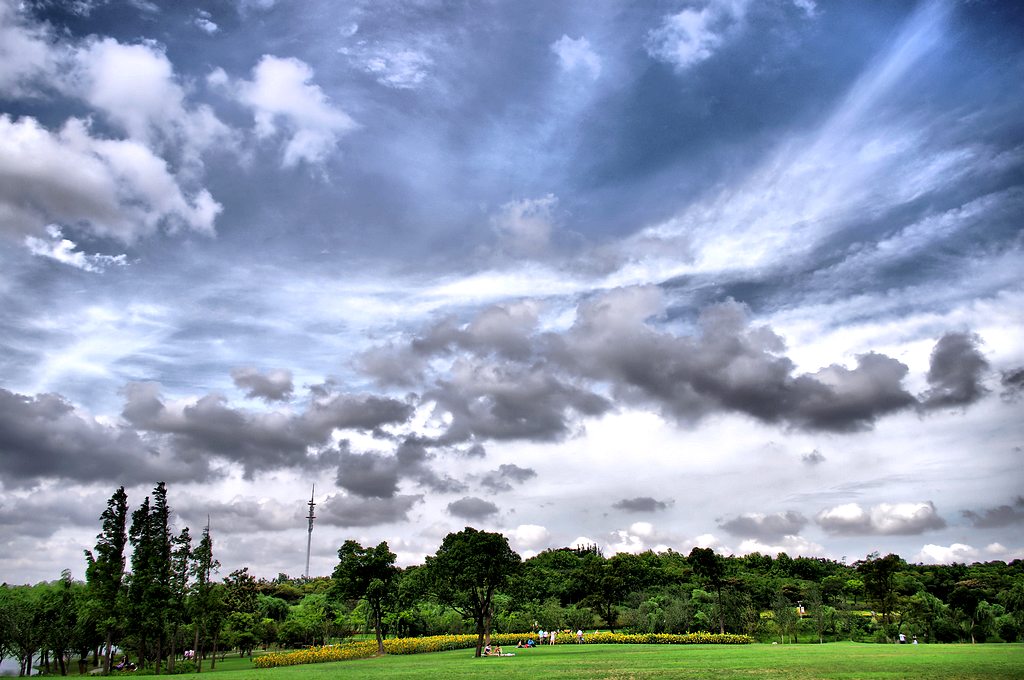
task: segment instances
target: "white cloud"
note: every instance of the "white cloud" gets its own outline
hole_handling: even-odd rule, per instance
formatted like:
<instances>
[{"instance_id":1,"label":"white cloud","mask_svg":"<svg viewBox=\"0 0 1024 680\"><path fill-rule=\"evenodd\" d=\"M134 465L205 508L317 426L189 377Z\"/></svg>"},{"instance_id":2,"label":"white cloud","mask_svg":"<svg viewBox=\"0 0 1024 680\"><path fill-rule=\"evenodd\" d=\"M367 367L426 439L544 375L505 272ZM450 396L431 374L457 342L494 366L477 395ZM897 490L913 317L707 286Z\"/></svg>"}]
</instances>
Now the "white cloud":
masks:
<instances>
[{"instance_id":1,"label":"white cloud","mask_svg":"<svg viewBox=\"0 0 1024 680\"><path fill-rule=\"evenodd\" d=\"M586 72L592 80L598 78L602 69L601 57L592 49L588 40L584 37L573 39L564 34L561 38L550 45L552 50L558 56L560 65L563 71L570 72L581 70Z\"/></svg>"},{"instance_id":2,"label":"white cloud","mask_svg":"<svg viewBox=\"0 0 1024 680\"><path fill-rule=\"evenodd\" d=\"M101 112L129 136L154 148L165 147L168 151L181 150L187 163L198 164L202 153L214 145L234 145L234 133L205 105L190 107L187 103L187 94L174 72L173 66L161 48L153 43L127 45L110 38L91 40L76 52L76 70L70 78L68 87Z\"/></svg>"},{"instance_id":3,"label":"white cloud","mask_svg":"<svg viewBox=\"0 0 1024 680\"><path fill-rule=\"evenodd\" d=\"M253 80L238 83L238 95L241 102L252 108L255 118L257 135L264 139L282 135L286 137L282 161L283 167L293 167L302 162L315 165L323 163L336 146L340 137L356 128L356 124L348 114L333 105L319 86L311 82L314 74L311 66L298 59L264 55L253 70Z\"/></svg>"},{"instance_id":4,"label":"white cloud","mask_svg":"<svg viewBox=\"0 0 1024 680\"><path fill-rule=\"evenodd\" d=\"M665 17L661 25L648 33L646 44L647 52L653 57L673 65L679 70L685 70L711 57L725 42L729 33L743 18L746 10L747 0L722 0L710 2L701 8L687 8L676 14Z\"/></svg>"},{"instance_id":5,"label":"white cloud","mask_svg":"<svg viewBox=\"0 0 1024 680\"><path fill-rule=\"evenodd\" d=\"M114 256L99 254L88 254L76 250L77 246L74 242L63 237L61 229L55 225L50 225L45 229L50 239L45 239L33 236L26 236L25 243L29 250L35 255L52 259L65 264L90 272L99 273L111 266L123 266L127 264L126 255L122 254Z\"/></svg>"},{"instance_id":6,"label":"white cloud","mask_svg":"<svg viewBox=\"0 0 1024 680\"><path fill-rule=\"evenodd\" d=\"M912 558L913 562L932 564L970 563L978 561L981 554L979 550L969 545L958 543L954 543L948 546L944 546L933 544L927 544L922 547L921 551Z\"/></svg>"},{"instance_id":7,"label":"white cloud","mask_svg":"<svg viewBox=\"0 0 1024 680\"><path fill-rule=\"evenodd\" d=\"M57 61L56 54L50 44L47 32L43 27L29 25L22 20L16 3L11 0L0 0L0 91L7 97L30 94L34 89L33 85L46 78L54 72Z\"/></svg>"},{"instance_id":8,"label":"white cloud","mask_svg":"<svg viewBox=\"0 0 1024 680\"><path fill-rule=\"evenodd\" d=\"M537 256L546 252L550 243L552 228L552 211L558 200L552 193L536 199L523 199L503 204L496 215L492 218L491 223L504 249L515 255L528 256Z\"/></svg>"},{"instance_id":9,"label":"white cloud","mask_svg":"<svg viewBox=\"0 0 1024 680\"><path fill-rule=\"evenodd\" d=\"M530 524L525 524L517 526L512 533L512 538L517 549L532 550L536 550L545 547L551 536L547 528L543 526Z\"/></svg>"},{"instance_id":10,"label":"white cloud","mask_svg":"<svg viewBox=\"0 0 1024 680\"><path fill-rule=\"evenodd\" d=\"M432 58L423 50L401 45L374 44L369 46L361 41L354 47L346 47L339 49L339 53L346 55L351 59L364 71L376 77L378 83L394 89L415 89L424 84L434 63ZM358 28L350 26L352 36Z\"/></svg>"},{"instance_id":11,"label":"white cloud","mask_svg":"<svg viewBox=\"0 0 1024 680\"><path fill-rule=\"evenodd\" d=\"M214 232L214 220L222 208L204 188L187 195L169 171L166 162L141 143L130 140L113 140L93 137L87 122L72 117L56 134L46 130L33 118L14 119L0 114L0 231L18 234L40 233L47 224L84 223L92 233L129 242L154 232L162 226L169 231L185 228L209 235Z\"/></svg>"},{"instance_id":12,"label":"white cloud","mask_svg":"<svg viewBox=\"0 0 1024 680\"><path fill-rule=\"evenodd\" d=\"M776 555L783 552L792 557L799 556L826 556L826 549L819 544L797 535L786 535L780 542L767 543L754 539L750 539L742 541L735 552L742 555L756 552L767 555Z\"/></svg>"},{"instance_id":13,"label":"white cloud","mask_svg":"<svg viewBox=\"0 0 1024 680\"><path fill-rule=\"evenodd\" d=\"M881 503L866 510L856 503L847 503L821 511L816 517L817 523L828 532L838 534L914 535L928 530L943 528L945 524L931 501L912 503Z\"/></svg>"},{"instance_id":14,"label":"white cloud","mask_svg":"<svg viewBox=\"0 0 1024 680\"><path fill-rule=\"evenodd\" d=\"M212 20L208 12L200 11L193 21L194 25L209 35L213 35L219 31L219 27L217 23Z\"/></svg>"}]
</instances>

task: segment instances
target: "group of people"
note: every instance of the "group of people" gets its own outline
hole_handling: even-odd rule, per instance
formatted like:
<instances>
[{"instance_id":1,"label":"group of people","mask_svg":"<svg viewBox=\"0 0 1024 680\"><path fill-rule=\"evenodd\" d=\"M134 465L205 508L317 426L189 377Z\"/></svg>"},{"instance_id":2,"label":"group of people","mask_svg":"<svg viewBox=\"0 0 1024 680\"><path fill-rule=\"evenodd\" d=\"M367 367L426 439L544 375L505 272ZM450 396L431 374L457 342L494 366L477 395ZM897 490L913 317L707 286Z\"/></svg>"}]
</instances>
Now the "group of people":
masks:
<instances>
[{"instance_id":1,"label":"group of people","mask_svg":"<svg viewBox=\"0 0 1024 680\"><path fill-rule=\"evenodd\" d=\"M492 647L489 643L484 647L483 656L514 656L514 653L503 653L502 649L500 645L495 645L492 649Z\"/></svg>"}]
</instances>

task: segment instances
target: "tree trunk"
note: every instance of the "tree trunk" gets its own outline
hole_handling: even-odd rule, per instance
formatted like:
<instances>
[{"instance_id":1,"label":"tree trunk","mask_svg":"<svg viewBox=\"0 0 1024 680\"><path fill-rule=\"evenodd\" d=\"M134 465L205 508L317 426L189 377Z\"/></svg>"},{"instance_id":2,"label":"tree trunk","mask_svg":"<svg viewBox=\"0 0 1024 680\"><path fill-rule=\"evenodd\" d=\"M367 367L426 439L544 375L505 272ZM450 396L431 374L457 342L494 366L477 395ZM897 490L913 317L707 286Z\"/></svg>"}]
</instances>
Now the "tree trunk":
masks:
<instances>
[{"instance_id":1,"label":"tree trunk","mask_svg":"<svg viewBox=\"0 0 1024 680\"><path fill-rule=\"evenodd\" d=\"M215 633L213 639L212 653L211 660L210 669L211 671L215 670L217 650L219 637L219 633Z\"/></svg>"},{"instance_id":2,"label":"tree trunk","mask_svg":"<svg viewBox=\"0 0 1024 680\"><path fill-rule=\"evenodd\" d=\"M716 589L717 599L717 605L719 617L720 629L720 634L724 634L724 613L722 605L721 596L721 591L720 587Z\"/></svg>"},{"instance_id":3,"label":"tree trunk","mask_svg":"<svg viewBox=\"0 0 1024 680\"><path fill-rule=\"evenodd\" d=\"M170 650L167 667L168 674L174 674L176 663L176 642L178 630L178 626L176 623L172 630L170 641Z\"/></svg>"},{"instance_id":4,"label":"tree trunk","mask_svg":"<svg viewBox=\"0 0 1024 680\"><path fill-rule=\"evenodd\" d=\"M378 649L378 654L382 655L385 653L381 631L381 613L379 607L374 607L373 611L374 615L374 624Z\"/></svg>"},{"instance_id":5,"label":"tree trunk","mask_svg":"<svg viewBox=\"0 0 1024 680\"><path fill-rule=\"evenodd\" d=\"M202 669L202 655L199 649L199 638L200 624L198 620L194 622L195 628L193 650L194 658L196 665L196 672L200 673Z\"/></svg>"}]
</instances>

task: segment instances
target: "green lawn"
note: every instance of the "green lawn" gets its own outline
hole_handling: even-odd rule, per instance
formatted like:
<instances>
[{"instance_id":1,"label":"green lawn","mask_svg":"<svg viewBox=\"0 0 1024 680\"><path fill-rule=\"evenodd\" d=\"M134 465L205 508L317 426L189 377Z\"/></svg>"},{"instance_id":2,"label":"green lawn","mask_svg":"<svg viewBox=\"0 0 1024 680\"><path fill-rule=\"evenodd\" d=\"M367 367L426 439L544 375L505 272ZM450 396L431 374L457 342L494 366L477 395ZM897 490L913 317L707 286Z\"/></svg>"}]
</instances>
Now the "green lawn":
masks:
<instances>
[{"instance_id":1,"label":"green lawn","mask_svg":"<svg viewBox=\"0 0 1024 680\"><path fill-rule=\"evenodd\" d=\"M922 678L926 680L989 678L1024 678L1024 644L957 645L888 645L836 643L823 645L754 645L732 646L696 645L568 645L531 650L506 650L518 652L514 657L474 659L472 650L466 650L267 669L230 670L218 668L216 680L323 680L412 678L435 679L475 677L479 678L526 679L549 677L603 680L644 680L658 678L797 678L804 680L820 678ZM181 678L196 678L202 676L175 676Z\"/></svg>"}]
</instances>

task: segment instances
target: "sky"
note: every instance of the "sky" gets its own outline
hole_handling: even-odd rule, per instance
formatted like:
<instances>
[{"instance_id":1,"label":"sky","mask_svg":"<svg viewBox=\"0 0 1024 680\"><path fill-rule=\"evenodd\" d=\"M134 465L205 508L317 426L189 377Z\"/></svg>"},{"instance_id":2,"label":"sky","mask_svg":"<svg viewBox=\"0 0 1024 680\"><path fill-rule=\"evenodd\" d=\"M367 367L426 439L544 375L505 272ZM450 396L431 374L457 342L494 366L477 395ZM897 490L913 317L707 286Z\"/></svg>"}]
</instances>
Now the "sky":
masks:
<instances>
[{"instance_id":1,"label":"sky","mask_svg":"<svg viewBox=\"0 0 1024 680\"><path fill-rule=\"evenodd\" d=\"M165 481L175 529L210 527L223 574L245 566L260 577L304 573L308 499L316 500L310 574L330 575L342 541L387 542L402 566L422 563L448 533L469 526L503 533L523 557L566 545L597 544L606 553L711 547L723 554L785 553L853 562L876 551L923 564L1024 559L1024 10L1018 2L661 1L657 2L222 0L201 3L140 0L0 0L0 581L24 583L83 573L108 498L124 484L132 508Z\"/></svg>"}]
</instances>

